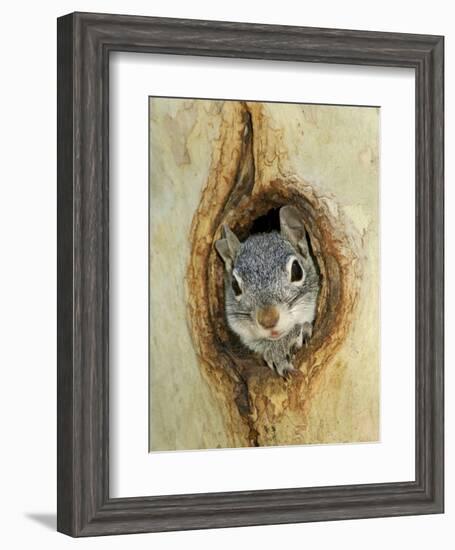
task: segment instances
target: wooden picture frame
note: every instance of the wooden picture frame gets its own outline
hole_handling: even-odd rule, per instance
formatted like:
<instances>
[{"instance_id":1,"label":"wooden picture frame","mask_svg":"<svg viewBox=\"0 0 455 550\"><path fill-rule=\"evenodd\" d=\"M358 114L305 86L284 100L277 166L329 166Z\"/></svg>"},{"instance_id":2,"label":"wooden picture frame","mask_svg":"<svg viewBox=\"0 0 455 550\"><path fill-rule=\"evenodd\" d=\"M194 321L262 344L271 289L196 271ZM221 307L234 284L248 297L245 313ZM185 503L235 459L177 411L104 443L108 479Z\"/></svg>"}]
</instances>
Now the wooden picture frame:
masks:
<instances>
[{"instance_id":1,"label":"wooden picture frame","mask_svg":"<svg viewBox=\"0 0 455 550\"><path fill-rule=\"evenodd\" d=\"M86 536L161 531L437 513L443 512L444 461L443 424L443 352L444 348L443 241L443 37L434 36L128 16L76 13L58 19L58 531L73 536ZM127 498L109 497L109 168L108 155L109 53L115 51L126 51L188 55L413 68L416 75L416 292L415 481L359 485Z\"/></svg>"}]
</instances>

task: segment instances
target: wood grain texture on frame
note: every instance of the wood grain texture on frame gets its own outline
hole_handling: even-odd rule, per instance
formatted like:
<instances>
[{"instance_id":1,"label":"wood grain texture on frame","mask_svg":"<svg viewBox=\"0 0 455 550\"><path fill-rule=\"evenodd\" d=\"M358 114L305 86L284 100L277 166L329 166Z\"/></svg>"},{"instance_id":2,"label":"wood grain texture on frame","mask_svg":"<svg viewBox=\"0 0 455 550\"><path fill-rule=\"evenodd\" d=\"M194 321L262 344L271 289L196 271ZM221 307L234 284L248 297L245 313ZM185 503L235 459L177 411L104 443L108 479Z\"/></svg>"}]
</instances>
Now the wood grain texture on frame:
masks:
<instances>
[{"instance_id":1,"label":"wood grain texture on frame","mask_svg":"<svg viewBox=\"0 0 455 550\"><path fill-rule=\"evenodd\" d=\"M443 320L444 295L443 288L443 37L434 36L126 16L76 13L58 19L58 475L58 531L74 536L81 536L314 521L434 513L443 512L443 351L444 347ZM256 59L408 67L415 69L416 93L416 480L411 482L360 485L111 499L109 495L109 235L108 110L109 54L112 50Z\"/></svg>"}]
</instances>

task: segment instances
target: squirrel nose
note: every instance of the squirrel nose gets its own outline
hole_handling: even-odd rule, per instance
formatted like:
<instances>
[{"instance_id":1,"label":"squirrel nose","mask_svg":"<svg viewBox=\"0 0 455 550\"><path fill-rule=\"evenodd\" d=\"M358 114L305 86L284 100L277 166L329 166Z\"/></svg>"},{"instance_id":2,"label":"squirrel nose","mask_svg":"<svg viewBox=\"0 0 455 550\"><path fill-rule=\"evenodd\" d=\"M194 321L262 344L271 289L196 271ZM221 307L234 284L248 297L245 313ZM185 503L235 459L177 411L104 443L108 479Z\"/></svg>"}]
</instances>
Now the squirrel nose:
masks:
<instances>
[{"instance_id":1,"label":"squirrel nose","mask_svg":"<svg viewBox=\"0 0 455 550\"><path fill-rule=\"evenodd\" d=\"M260 325L264 328L269 329L275 327L278 322L279 318L279 313L278 309L274 306L266 306L266 307L258 309L257 314L257 320Z\"/></svg>"}]
</instances>

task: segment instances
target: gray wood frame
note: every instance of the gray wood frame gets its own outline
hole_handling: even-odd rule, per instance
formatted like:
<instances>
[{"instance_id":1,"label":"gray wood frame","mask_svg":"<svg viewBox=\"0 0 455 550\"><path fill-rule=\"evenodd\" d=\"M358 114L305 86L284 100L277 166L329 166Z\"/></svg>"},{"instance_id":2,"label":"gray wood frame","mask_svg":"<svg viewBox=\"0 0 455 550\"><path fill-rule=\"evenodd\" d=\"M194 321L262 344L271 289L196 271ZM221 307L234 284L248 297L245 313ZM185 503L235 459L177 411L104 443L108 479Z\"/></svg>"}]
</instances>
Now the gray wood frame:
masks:
<instances>
[{"instance_id":1,"label":"gray wood frame","mask_svg":"<svg viewBox=\"0 0 455 550\"><path fill-rule=\"evenodd\" d=\"M58 19L58 531L74 536L145 532L436 513L443 512L443 353L444 345L443 312L443 37L435 36L371 32L96 14L74 13ZM109 344L109 193L108 150L109 52L126 51L292 61L411 67L415 70L416 90L416 481L362 485L126 498L109 498L109 405L108 398Z\"/></svg>"}]
</instances>

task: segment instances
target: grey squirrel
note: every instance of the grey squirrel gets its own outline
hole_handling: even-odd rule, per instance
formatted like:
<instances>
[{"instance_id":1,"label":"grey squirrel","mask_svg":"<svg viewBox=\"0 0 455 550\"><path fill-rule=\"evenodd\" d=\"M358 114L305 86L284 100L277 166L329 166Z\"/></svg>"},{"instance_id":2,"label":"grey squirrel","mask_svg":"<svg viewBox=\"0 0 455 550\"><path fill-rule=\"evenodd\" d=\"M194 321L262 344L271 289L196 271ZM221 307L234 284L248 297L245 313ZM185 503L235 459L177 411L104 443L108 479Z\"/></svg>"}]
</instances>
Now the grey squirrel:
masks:
<instances>
[{"instance_id":1,"label":"grey squirrel","mask_svg":"<svg viewBox=\"0 0 455 550\"><path fill-rule=\"evenodd\" d=\"M296 370L292 364L292 354L311 338L320 284L318 271L309 250L305 227L298 210L292 206L282 206L279 212L280 222L280 232L252 234L242 243L227 225L223 225L222 238L216 241L215 246L224 263L225 311L228 325L246 347L262 356L269 367L283 377Z\"/></svg>"}]
</instances>

